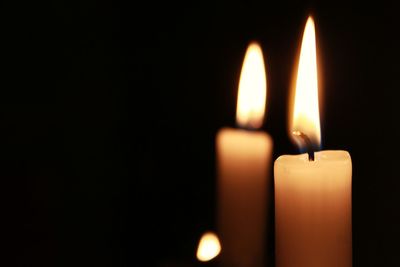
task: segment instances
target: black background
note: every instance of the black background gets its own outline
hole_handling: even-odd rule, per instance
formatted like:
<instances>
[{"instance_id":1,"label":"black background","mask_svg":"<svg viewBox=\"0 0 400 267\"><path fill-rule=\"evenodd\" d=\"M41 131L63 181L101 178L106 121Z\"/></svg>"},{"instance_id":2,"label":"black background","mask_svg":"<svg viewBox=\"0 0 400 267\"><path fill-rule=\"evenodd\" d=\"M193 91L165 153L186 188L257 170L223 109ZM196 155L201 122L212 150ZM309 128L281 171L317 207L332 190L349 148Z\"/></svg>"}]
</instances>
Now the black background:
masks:
<instances>
[{"instance_id":1,"label":"black background","mask_svg":"<svg viewBox=\"0 0 400 267\"><path fill-rule=\"evenodd\" d=\"M353 244L354 266L398 266L398 243L400 239L400 178L398 173L399 127L399 8L394 3L354 4L329 1L323 4L318 2L222 1L179 4L150 2L146 4L98 1L40 3L32 1L28 3L6 3L1 12L2 69L0 95L0 171L4 200L2 220L8 223L4 229L10 234L10 239L3 239L11 253L12 266L157 266L166 261L193 261L197 241L203 231L215 228L215 134L222 126L234 126L238 79L245 50L250 40L257 40L262 44L267 66L268 84L267 115L264 128L275 139L274 159L283 154L298 153L289 140L286 128L288 91L304 25L308 14L313 13L316 20L320 78L322 86L321 112L323 143L324 149L345 149L351 153L353 162ZM269 245L268 256L273 257L273 246Z\"/></svg>"}]
</instances>

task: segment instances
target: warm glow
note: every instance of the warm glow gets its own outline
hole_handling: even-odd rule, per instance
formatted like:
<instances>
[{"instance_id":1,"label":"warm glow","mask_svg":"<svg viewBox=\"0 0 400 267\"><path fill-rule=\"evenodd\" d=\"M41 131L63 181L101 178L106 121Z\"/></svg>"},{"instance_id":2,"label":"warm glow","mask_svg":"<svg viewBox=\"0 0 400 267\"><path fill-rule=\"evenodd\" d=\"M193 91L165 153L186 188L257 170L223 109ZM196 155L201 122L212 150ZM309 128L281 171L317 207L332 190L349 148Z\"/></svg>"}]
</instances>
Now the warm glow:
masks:
<instances>
[{"instance_id":1,"label":"warm glow","mask_svg":"<svg viewBox=\"0 0 400 267\"><path fill-rule=\"evenodd\" d=\"M264 119L266 95L266 76L262 51L260 45L253 42L249 46L246 52L240 78L238 95L236 119L239 126L249 128L260 128Z\"/></svg>"},{"instance_id":2,"label":"warm glow","mask_svg":"<svg viewBox=\"0 0 400 267\"><path fill-rule=\"evenodd\" d=\"M318 92L317 64L316 49L315 27L313 17L309 17L306 24L302 42L298 67L294 101L294 105L291 129L291 134L294 132L301 132L307 136L315 146L320 146L321 141L319 113Z\"/></svg>"},{"instance_id":3,"label":"warm glow","mask_svg":"<svg viewBox=\"0 0 400 267\"><path fill-rule=\"evenodd\" d=\"M214 258L219 254L221 250L221 246L218 238L215 233L209 232L205 232L207 233L204 233L200 240L198 247L197 254L197 259L202 262L209 261Z\"/></svg>"}]
</instances>

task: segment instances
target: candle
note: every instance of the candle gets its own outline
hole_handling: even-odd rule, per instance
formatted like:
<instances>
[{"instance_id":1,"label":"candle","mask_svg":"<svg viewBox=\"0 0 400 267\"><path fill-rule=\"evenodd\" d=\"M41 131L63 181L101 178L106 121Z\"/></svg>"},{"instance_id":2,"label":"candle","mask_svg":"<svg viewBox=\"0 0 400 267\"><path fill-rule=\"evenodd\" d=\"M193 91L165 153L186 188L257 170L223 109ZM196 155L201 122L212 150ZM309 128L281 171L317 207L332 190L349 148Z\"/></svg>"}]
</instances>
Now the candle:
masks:
<instances>
[{"instance_id":1,"label":"candle","mask_svg":"<svg viewBox=\"0 0 400 267\"><path fill-rule=\"evenodd\" d=\"M265 111L266 91L266 77L262 51L260 46L256 43L251 43L246 52L240 78L237 108L237 123L242 129L223 128L217 134L216 140L218 175L218 228L222 246L221 259L222 266L239 267L256 267L264 265L264 260L267 199L267 191L269 184L269 172L272 148L272 140L267 133L255 130L262 126Z\"/></svg>"},{"instance_id":2,"label":"candle","mask_svg":"<svg viewBox=\"0 0 400 267\"><path fill-rule=\"evenodd\" d=\"M321 144L318 104L317 60L316 55L315 27L313 20L310 16L306 24L300 54L294 98L294 104L290 129L294 141L299 145L308 150L306 154L281 156L274 162L275 194L276 266L281 267L345 267L352 266L351 191L352 165L349 153L345 151L322 151L314 153L315 149Z\"/></svg>"}]
</instances>

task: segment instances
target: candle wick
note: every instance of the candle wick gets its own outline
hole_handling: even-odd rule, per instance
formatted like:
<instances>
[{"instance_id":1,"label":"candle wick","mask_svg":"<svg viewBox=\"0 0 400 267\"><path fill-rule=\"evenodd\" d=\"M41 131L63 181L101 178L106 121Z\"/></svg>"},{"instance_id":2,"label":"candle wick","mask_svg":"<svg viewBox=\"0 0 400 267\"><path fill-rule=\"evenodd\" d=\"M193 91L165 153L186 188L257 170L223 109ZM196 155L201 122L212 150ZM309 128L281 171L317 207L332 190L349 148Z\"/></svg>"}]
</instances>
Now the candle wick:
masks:
<instances>
[{"instance_id":1,"label":"candle wick","mask_svg":"<svg viewBox=\"0 0 400 267\"><path fill-rule=\"evenodd\" d=\"M256 128L251 126L252 125L248 123L246 124L240 125L242 124L236 123L236 127L240 129L252 132L254 131L258 131L259 129Z\"/></svg>"},{"instance_id":2,"label":"candle wick","mask_svg":"<svg viewBox=\"0 0 400 267\"><path fill-rule=\"evenodd\" d=\"M309 137L302 132L298 131L292 131L293 135L299 138L305 145L307 150L309 161L314 161L315 157L314 156L314 149L310 139L309 138Z\"/></svg>"}]
</instances>

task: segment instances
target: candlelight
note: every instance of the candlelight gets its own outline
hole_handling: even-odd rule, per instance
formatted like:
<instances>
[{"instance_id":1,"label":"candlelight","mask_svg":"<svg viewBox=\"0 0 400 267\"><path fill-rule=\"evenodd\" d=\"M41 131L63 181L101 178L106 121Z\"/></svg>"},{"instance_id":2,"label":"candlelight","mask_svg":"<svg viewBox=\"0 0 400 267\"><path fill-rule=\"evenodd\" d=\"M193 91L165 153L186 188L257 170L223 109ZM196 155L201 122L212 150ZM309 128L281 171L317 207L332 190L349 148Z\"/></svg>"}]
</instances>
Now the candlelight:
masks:
<instances>
[{"instance_id":1,"label":"candlelight","mask_svg":"<svg viewBox=\"0 0 400 267\"><path fill-rule=\"evenodd\" d=\"M307 21L303 36L299 61L296 82L294 100L294 105L290 130L290 136L294 135L297 136L301 133L308 137L313 145L319 147L321 143L320 124L319 114L318 91L317 64L315 28L314 21L310 15ZM304 146L304 142L299 142L295 139L302 148Z\"/></svg>"},{"instance_id":2,"label":"candlelight","mask_svg":"<svg viewBox=\"0 0 400 267\"><path fill-rule=\"evenodd\" d=\"M204 233L199 242L197 253L197 259L200 261L204 262L209 261L216 257L220 252L221 250L221 246L218 238L217 235L211 232L207 232L205 233Z\"/></svg>"},{"instance_id":3,"label":"candlelight","mask_svg":"<svg viewBox=\"0 0 400 267\"><path fill-rule=\"evenodd\" d=\"M266 85L267 87L264 62L263 58L262 49L258 43L253 42L249 46L246 53L241 72L239 85L236 118L238 125L242 127L255 129L260 128L263 122L265 110L266 94Z\"/></svg>"}]
</instances>

